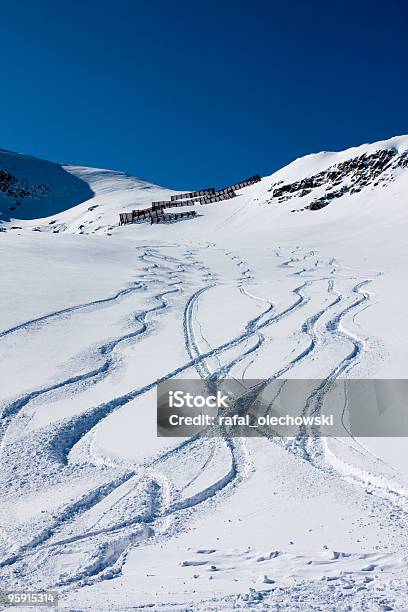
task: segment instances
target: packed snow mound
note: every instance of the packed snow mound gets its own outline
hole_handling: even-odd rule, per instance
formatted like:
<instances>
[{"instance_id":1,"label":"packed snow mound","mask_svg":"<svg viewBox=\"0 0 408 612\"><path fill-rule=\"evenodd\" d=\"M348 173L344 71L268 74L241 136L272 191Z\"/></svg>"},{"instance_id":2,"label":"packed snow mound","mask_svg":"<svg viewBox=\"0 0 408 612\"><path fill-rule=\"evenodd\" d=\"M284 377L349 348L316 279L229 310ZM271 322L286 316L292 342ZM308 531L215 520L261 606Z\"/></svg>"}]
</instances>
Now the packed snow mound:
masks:
<instances>
[{"instance_id":1,"label":"packed snow mound","mask_svg":"<svg viewBox=\"0 0 408 612\"><path fill-rule=\"evenodd\" d=\"M23 219L30 220L48 216L59 213L91 198L94 194L88 183L58 164L32 157L0 149L0 221L9 221L13 219Z\"/></svg>"}]
</instances>

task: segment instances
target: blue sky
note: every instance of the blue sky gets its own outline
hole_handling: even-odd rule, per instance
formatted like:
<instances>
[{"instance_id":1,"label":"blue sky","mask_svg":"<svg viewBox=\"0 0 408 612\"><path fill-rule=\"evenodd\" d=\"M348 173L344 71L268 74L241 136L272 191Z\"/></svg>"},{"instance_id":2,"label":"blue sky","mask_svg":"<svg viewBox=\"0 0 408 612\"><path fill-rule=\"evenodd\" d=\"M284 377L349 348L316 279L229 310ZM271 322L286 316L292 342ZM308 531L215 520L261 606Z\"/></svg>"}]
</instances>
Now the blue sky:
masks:
<instances>
[{"instance_id":1,"label":"blue sky","mask_svg":"<svg viewBox=\"0 0 408 612\"><path fill-rule=\"evenodd\" d=\"M1 87L0 106L1 128L0 147L57 161L120 169L169 187L184 189L227 184L257 172L268 174L300 155L321 150L335 150L408 132L408 24L408 4L402 0L325 2L242 0L115 0L72 0L68 3L44 0L0 0Z\"/></svg>"}]
</instances>

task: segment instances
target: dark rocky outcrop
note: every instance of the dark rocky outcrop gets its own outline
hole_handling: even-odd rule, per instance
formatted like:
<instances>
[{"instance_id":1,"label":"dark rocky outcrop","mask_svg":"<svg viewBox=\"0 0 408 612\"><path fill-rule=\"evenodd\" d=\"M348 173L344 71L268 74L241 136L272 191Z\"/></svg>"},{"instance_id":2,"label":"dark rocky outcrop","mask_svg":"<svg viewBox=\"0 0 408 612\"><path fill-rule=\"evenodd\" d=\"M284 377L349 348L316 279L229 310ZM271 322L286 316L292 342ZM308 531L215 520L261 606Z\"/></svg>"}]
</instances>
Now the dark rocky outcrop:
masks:
<instances>
[{"instance_id":1,"label":"dark rocky outcrop","mask_svg":"<svg viewBox=\"0 0 408 612\"><path fill-rule=\"evenodd\" d=\"M383 149L371 154L364 154L329 167L329 168L314 175L292 183L284 184L280 181L272 185L269 190L273 193L270 202L276 201L282 203L296 197L304 197L312 193L314 189L325 187L327 192L322 196L316 197L301 210L318 210L328 205L331 201L348 193L352 195L358 193L363 189L369 186L378 186L381 182L385 184L394 178L388 171L400 167L408 167L408 151L399 154L394 150Z\"/></svg>"}]
</instances>

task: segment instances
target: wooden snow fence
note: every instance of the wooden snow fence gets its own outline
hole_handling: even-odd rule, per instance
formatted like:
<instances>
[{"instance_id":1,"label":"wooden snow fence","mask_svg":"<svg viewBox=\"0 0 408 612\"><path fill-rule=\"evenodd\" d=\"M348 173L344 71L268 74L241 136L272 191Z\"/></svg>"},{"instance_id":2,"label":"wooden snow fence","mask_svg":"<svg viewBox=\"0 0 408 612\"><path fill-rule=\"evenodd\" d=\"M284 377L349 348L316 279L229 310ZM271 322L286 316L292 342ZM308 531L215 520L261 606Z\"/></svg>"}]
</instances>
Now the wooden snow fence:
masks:
<instances>
[{"instance_id":1,"label":"wooden snow fence","mask_svg":"<svg viewBox=\"0 0 408 612\"><path fill-rule=\"evenodd\" d=\"M256 183L260 181L261 179L260 175L258 174L257 174L251 177L250 177L245 180L230 186L220 189L216 191L216 194L222 194L238 190Z\"/></svg>"},{"instance_id":2,"label":"wooden snow fence","mask_svg":"<svg viewBox=\"0 0 408 612\"><path fill-rule=\"evenodd\" d=\"M189 192L170 196L172 201L183 199L191 199L197 197L205 196L208 195L212 195L216 192L214 188L209 188L205 189L193 192Z\"/></svg>"},{"instance_id":3,"label":"wooden snow fence","mask_svg":"<svg viewBox=\"0 0 408 612\"><path fill-rule=\"evenodd\" d=\"M128 213L120 213L120 225L138 222L139 221L149 219L152 214L156 214L156 211L154 211L150 208L151 209L144 209L134 210Z\"/></svg>"},{"instance_id":4,"label":"wooden snow fence","mask_svg":"<svg viewBox=\"0 0 408 612\"><path fill-rule=\"evenodd\" d=\"M130 213L120 213L120 225L131 223L135 223L148 220L151 223L157 223L168 220L175 220L181 218L186 218L196 216L196 211L187 211L180 213L164 213L162 209L152 210L154 209L142 209L138 210L135 210Z\"/></svg>"},{"instance_id":5,"label":"wooden snow fence","mask_svg":"<svg viewBox=\"0 0 408 612\"><path fill-rule=\"evenodd\" d=\"M169 208L202 205L208 204L236 197L235 190L241 189L260 181L261 177L257 174L239 183L217 190L210 188L193 192L189 192L171 196L170 201L160 201L152 202L151 208L141 209L126 213L120 213L120 225L138 222L142 220L151 220L151 223L157 223L163 220L170 220L169 215L164 213L164 209ZM187 211L182 213L175 213L179 218L195 216L195 211Z\"/></svg>"},{"instance_id":6,"label":"wooden snow fence","mask_svg":"<svg viewBox=\"0 0 408 612\"><path fill-rule=\"evenodd\" d=\"M155 224L168 221L176 221L183 218L190 218L196 216L196 211L187 211L179 213L166 213L154 215L151 216L151 224Z\"/></svg>"},{"instance_id":7,"label":"wooden snow fence","mask_svg":"<svg viewBox=\"0 0 408 612\"><path fill-rule=\"evenodd\" d=\"M198 204L203 205L220 201L232 198L237 196L234 191L228 191L230 192L219 195L217 191L215 195L210 195L198 197L193 199L185 200L163 201L152 202L152 210L158 210L168 208L191 206Z\"/></svg>"}]
</instances>

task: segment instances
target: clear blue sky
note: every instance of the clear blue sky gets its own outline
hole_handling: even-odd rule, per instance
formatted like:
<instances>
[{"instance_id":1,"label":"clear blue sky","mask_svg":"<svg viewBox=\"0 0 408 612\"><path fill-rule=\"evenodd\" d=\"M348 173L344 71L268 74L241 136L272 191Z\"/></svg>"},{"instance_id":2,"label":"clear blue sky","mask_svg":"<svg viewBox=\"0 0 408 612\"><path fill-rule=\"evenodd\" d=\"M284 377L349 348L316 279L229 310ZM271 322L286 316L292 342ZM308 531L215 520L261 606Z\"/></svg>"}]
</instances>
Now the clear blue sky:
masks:
<instances>
[{"instance_id":1,"label":"clear blue sky","mask_svg":"<svg viewBox=\"0 0 408 612\"><path fill-rule=\"evenodd\" d=\"M1 147L58 161L120 169L172 188L194 188L226 184L257 172L268 174L298 156L322 150L335 150L408 132L408 2L401 0L288 1L238 0L70 0L0 0L1 93L0 97Z\"/></svg>"}]
</instances>

